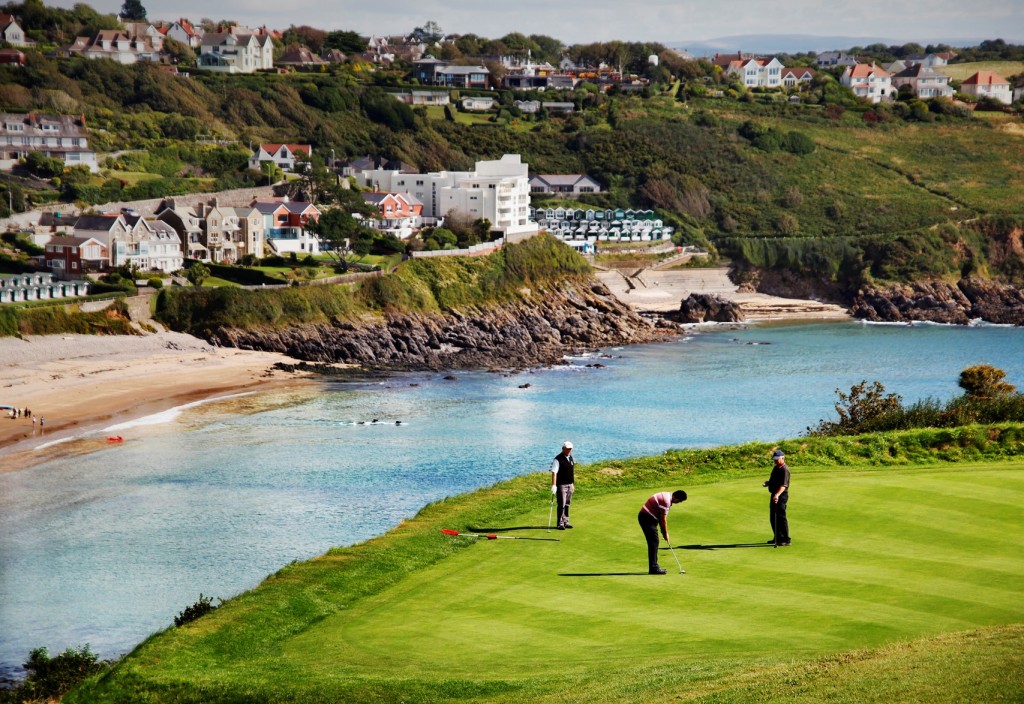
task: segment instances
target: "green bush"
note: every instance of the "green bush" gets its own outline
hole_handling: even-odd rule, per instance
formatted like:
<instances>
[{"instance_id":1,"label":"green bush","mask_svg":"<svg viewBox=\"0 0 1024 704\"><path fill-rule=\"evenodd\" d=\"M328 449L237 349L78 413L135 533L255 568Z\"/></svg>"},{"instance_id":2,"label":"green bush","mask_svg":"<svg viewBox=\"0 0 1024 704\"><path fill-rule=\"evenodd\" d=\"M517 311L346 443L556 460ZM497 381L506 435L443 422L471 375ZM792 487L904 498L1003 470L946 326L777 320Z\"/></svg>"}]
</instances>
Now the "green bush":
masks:
<instances>
[{"instance_id":1,"label":"green bush","mask_svg":"<svg viewBox=\"0 0 1024 704\"><path fill-rule=\"evenodd\" d=\"M12 689L0 691L0 702L37 702L58 699L89 677L100 672L109 667L110 663L98 659L87 644L76 649L69 647L63 653L51 658L46 647L32 650L27 661L23 665L28 674L24 682Z\"/></svg>"},{"instance_id":2,"label":"green bush","mask_svg":"<svg viewBox=\"0 0 1024 704\"><path fill-rule=\"evenodd\" d=\"M218 608L212 605L212 597L205 597L200 593L199 598L195 603L187 607L174 618L174 626L180 627L197 619Z\"/></svg>"}]
</instances>

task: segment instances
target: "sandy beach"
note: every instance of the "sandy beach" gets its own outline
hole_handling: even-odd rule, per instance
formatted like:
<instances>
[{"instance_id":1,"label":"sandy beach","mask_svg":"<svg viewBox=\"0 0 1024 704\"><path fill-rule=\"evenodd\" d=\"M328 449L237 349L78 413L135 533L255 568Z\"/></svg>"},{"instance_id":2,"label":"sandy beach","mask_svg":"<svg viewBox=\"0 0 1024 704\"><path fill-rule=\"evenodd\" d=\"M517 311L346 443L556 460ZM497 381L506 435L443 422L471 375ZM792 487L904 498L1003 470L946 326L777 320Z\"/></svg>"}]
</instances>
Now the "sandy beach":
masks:
<instances>
[{"instance_id":1,"label":"sandy beach","mask_svg":"<svg viewBox=\"0 0 1024 704\"><path fill-rule=\"evenodd\" d=\"M141 336L108 336L66 335L25 338L0 338L0 404L29 409L37 419L35 426L29 417L10 419L6 410L0 416L0 472L18 470L46 458L33 451L39 445L67 436L156 413L197 400L211 398L245 390L314 383L310 379L271 369L276 362L296 362L281 354L214 347L199 339L180 333L163 332ZM44 418L46 426L40 427L38 420Z\"/></svg>"},{"instance_id":2,"label":"sandy beach","mask_svg":"<svg viewBox=\"0 0 1024 704\"><path fill-rule=\"evenodd\" d=\"M726 267L696 269L665 269L648 268L628 272L614 269L598 272L597 276L618 298L638 311L662 313L679 309L680 302L692 293L714 294L739 304L747 320L753 322L786 320L849 319L848 310L836 305L810 300L784 298L757 293L740 292L728 277Z\"/></svg>"}]
</instances>

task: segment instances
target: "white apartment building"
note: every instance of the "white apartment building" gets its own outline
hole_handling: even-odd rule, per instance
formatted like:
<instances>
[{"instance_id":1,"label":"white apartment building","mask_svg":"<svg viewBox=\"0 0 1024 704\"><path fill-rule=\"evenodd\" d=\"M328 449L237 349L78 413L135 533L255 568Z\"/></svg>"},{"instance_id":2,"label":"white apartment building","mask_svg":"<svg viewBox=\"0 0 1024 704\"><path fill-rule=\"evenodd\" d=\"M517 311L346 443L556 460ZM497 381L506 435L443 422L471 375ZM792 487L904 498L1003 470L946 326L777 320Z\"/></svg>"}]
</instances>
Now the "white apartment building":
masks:
<instances>
[{"instance_id":1,"label":"white apartment building","mask_svg":"<svg viewBox=\"0 0 1024 704\"><path fill-rule=\"evenodd\" d=\"M445 171L422 174L412 174L380 169L364 171L355 176L360 184L379 192L393 192L411 194L423 204L423 216L426 223L440 219L452 210L462 211L475 219L484 218L491 222L493 230L509 235L531 234L538 231L537 225L529 219L530 197L528 165L522 162L520 155L504 155L500 160L478 161L473 172L451 172Z\"/></svg>"}]
</instances>

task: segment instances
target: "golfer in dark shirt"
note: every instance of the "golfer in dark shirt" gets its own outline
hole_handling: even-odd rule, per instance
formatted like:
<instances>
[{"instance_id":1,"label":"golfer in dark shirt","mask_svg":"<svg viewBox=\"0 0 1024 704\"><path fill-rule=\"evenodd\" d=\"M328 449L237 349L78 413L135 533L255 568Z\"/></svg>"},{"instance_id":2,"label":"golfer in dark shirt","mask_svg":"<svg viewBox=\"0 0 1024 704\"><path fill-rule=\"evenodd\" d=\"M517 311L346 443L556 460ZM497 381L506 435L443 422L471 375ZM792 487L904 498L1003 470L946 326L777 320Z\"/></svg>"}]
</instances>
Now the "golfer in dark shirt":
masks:
<instances>
[{"instance_id":1,"label":"golfer in dark shirt","mask_svg":"<svg viewBox=\"0 0 1024 704\"><path fill-rule=\"evenodd\" d=\"M768 488L770 495L769 512L771 525L773 532L773 539L766 541L781 546L789 546L791 542L787 515L788 493L791 477L790 471L785 461L785 456L782 450L776 450L772 457L774 464L770 477L764 485Z\"/></svg>"}]
</instances>

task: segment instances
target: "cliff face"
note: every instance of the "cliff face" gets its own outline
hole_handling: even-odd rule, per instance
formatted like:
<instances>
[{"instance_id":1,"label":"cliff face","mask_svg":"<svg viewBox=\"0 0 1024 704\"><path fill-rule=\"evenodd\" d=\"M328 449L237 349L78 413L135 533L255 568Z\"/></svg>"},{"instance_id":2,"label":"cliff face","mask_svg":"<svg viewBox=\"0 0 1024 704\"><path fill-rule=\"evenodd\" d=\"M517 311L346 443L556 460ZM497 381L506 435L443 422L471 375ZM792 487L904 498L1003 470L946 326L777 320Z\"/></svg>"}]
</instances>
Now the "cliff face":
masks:
<instances>
[{"instance_id":1,"label":"cliff face","mask_svg":"<svg viewBox=\"0 0 1024 704\"><path fill-rule=\"evenodd\" d=\"M858 291L851 305L851 314L859 318L874 321L909 322L914 320L958 324L965 324L975 319L1002 324L1024 325L1024 292L1015 287L979 279L967 278L953 284L942 282L919 282L882 288L869 287Z\"/></svg>"},{"instance_id":2,"label":"cliff face","mask_svg":"<svg viewBox=\"0 0 1024 704\"><path fill-rule=\"evenodd\" d=\"M225 328L214 333L211 341L225 346L281 352L311 362L357 364L369 369L398 370L433 370L500 367L504 368L556 363L567 353L604 346L645 342L670 333L668 329L655 326L618 301L602 283L589 282L564 282L555 289L542 292L523 291L521 299L499 306L440 314L393 314L358 322L321 323L283 328L249 330Z\"/></svg>"},{"instance_id":3,"label":"cliff face","mask_svg":"<svg viewBox=\"0 0 1024 704\"><path fill-rule=\"evenodd\" d=\"M833 283L799 277L791 272L767 271L738 266L730 275L762 293L792 298L810 298L834 301L848 307L854 317L872 321L887 322L927 321L954 324L966 324L975 319L993 323L1024 325L1024 290L1014 286L977 278L965 278L954 284L943 282L918 282L885 286L865 286L849 294Z\"/></svg>"}]
</instances>

